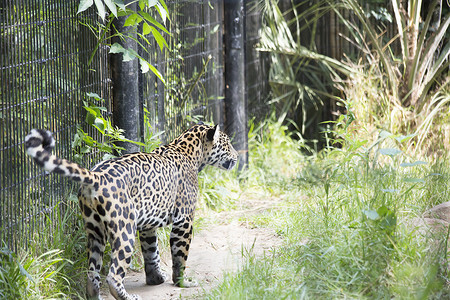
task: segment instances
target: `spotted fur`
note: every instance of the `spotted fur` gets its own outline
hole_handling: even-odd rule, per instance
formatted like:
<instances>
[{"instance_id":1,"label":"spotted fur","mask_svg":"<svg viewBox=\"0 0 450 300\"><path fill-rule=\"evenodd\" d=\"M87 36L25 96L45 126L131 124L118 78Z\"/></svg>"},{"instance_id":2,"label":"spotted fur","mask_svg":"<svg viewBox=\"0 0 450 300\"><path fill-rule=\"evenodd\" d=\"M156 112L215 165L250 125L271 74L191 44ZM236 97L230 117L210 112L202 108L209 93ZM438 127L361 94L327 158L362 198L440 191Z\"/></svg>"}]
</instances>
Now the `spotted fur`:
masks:
<instances>
[{"instance_id":1,"label":"spotted fur","mask_svg":"<svg viewBox=\"0 0 450 300\"><path fill-rule=\"evenodd\" d=\"M130 263L135 243L136 232L139 231L141 246L145 264L146 281L147 285L157 285L165 281L166 277L161 270L156 229L171 224L170 244L172 256L173 270L172 280L176 286L189 286L183 275L192 236L194 212L198 193L198 174L207 164L228 170L233 168L237 160L237 153L232 146L227 135L220 131L218 126L213 127L199 124L190 128L169 144L158 148L151 153L134 153L101 162L89 170L50 153L56 142L49 131L33 129L25 139L27 153L44 169L67 177L81 184L78 195L81 212L84 220L88 243L88 270L87 295L91 298L98 298L101 283L99 273L101 268L106 242L111 244L111 263L107 280L111 294L117 299L141 299L136 295L129 295L122 284Z\"/></svg>"}]
</instances>

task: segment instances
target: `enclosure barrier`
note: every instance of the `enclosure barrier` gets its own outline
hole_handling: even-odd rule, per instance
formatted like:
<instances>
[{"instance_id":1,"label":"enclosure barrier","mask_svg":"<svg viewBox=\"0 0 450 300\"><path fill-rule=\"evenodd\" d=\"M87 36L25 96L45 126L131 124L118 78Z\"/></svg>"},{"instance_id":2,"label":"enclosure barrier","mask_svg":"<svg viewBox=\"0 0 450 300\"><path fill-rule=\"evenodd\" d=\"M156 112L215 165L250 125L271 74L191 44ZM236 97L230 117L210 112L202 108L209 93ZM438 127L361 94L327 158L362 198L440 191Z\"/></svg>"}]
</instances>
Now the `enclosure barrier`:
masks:
<instances>
[{"instance_id":1,"label":"enclosure barrier","mask_svg":"<svg viewBox=\"0 0 450 300\"><path fill-rule=\"evenodd\" d=\"M25 154L23 143L25 135L33 128L43 128L53 131L57 142L55 152L58 156L73 160L80 149L72 145L78 126L95 138L101 138L85 123L86 111L82 108L87 93L96 93L104 100L96 104L106 107L105 117L117 116L119 111L130 111L130 107L113 106L113 97L121 80L111 73L111 56L107 45L101 44L90 65L89 58L97 44L97 39L86 25L94 26L100 21L93 8L82 14L76 15L79 0L4 0L0 5L1 54L0 63L0 236L3 245L15 250L26 248L28 243L39 239L39 233L46 227L46 234L51 234L51 230L57 230L58 219L64 213L61 208L77 209L76 196L77 188L65 179L45 172L34 164ZM229 99L225 98L224 37L224 6L228 0L204 1L199 0L183 1L166 1L171 15L171 22L166 24L172 36L167 38L171 50L161 52L155 42L151 53L138 53L154 64L166 79L166 86L151 73L137 73L138 81L133 93L137 94L137 114L133 118L139 118L139 138L151 133L164 132L160 137L164 142L172 140L194 121L213 121L228 129L224 105ZM242 11L240 23L243 27L241 50L246 73L242 100L252 104L250 113L262 115L268 85L266 81L267 62L255 49L260 24L260 12L252 9L252 1L239 1ZM102 157L98 152L83 156L82 165L92 166ZM144 130L151 125L151 131Z\"/></svg>"}]
</instances>

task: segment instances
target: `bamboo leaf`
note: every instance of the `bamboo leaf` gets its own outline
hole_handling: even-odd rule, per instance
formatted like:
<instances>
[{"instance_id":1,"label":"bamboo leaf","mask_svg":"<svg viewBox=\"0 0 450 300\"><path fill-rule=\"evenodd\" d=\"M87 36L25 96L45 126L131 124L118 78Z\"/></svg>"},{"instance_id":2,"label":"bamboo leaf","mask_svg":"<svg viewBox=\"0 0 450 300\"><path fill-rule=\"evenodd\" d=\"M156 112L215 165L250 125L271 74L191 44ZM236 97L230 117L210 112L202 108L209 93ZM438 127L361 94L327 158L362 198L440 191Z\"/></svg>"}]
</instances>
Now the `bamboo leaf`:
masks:
<instances>
[{"instance_id":1,"label":"bamboo leaf","mask_svg":"<svg viewBox=\"0 0 450 300\"><path fill-rule=\"evenodd\" d=\"M170 17L168 13L169 11L167 6L164 0L158 0L160 4L160 6L161 4L164 10L165 10L167 14L166 15L169 20L170 20Z\"/></svg>"},{"instance_id":2,"label":"bamboo leaf","mask_svg":"<svg viewBox=\"0 0 450 300\"><path fill-rule=\"evenodd\" d=\"M125 27L130 26L134 26L138 24L142 21L142 17L136 13L133 13L127 18L124 24Z\"/></svg>"},{"instance_id":3,"label":"bamboo leaf","mask_svg":"<svg viewBox=\"0 0 450 300\"><path fill-rule=\"evenodd\" d=\"M139 5L140 10L144 10L146 6L146 0L139 0L138 7Z\"/></svg>"},{"instance_id":4,"label":"bamboo leaf","mask_svg":"<svg viewBox=\"0 0 450 300\"><path fill-rule=\"evenodd\" d=\"M147 3L146 3L149 8L150 8L158 4L158 0L146 0Z\"/></svg>"},{"instance_id":5,"label":"bamboo leaf","mask_svg":"<svg viewBox=\"0 0 450 300\"><path fill-rule=\"evenodd\" d=\"M143 30L142 34L145 35L149 34L152 30L151 31L151 27L148 23L144 22L143 25Z\"/></svg>"},{"instance_id":6,"label":"bamboo leaf","mask_svg":"<svg viewBox=\"0 0 450 300\"><path fill-rule=\"evenodd\" d=\"M116 6L120 8L121 10L125 11L126 9L126 7L124 3L123 4L123 0L113 0Z\"/></svg>"},{"instance_id":7,"label":"bamboo leaf","mask_svg":"<svg viewBox=\"0 0 450 300\"><path fill-rule=\"evenodd\" d=\"M114 16L117 17L117 9L116 4L112 1L114 0L104 0L105 4L109 9Z\"/></svg>"},{"instance_id":8,"label":"bamboo leaf","mask_svg":"<svg viewBox=\"0 0 450 300\"><path fill-rule=\"evenodd\" d=\"M94 2L97 8L97 12L100 17L103 21L105 20L106 12L104 5L102 1L103 0L94 0Z\"/></svg>"},{"instance_id":9,"label":"bamboo leaf","mask_svg":"<svg viewBox=\"0 0 450 300\"><path fill-rule=\"evenodd\" d=\"M78 14L86 10L93 5L93 0L81 0L78 7L77 14Z\"/></svg>"},{"instance_id":10,"label":"bamboo leaf","mask_svg":"<svg viewBox=\"0 0 450 300\"><path fill-rule=\"evenodd\" d=\"M170 35L169 31L161 24L149 14L147 12L141 11L139 13L144 19L160 29L166 33Z\"/></svg>"},{"instance_id":11,"label":"bamboo leaf","mask_svg":"<svg viewBox=\"0 0 450 300\"><path fill-rule=\"evenodd\" d=\"M164 38L154 27L150 26L151 28L152 34L157 42L159 46L161 51L162 51L164 47L165 45L168 49L169 48L167 42L166 44L166 40Z\"/></svg>"},{"instance_id":12,"label":"bamboo leaf","mask_svg":"<svg viewBox=\"0 0 450 300\"><path fill-rule=\"evenodd\" d=\"M153 65L149 64L149 67L152 72L164 83L164 85L166 84L163 76L162 75Z\"/></svg>"}]
</instances>

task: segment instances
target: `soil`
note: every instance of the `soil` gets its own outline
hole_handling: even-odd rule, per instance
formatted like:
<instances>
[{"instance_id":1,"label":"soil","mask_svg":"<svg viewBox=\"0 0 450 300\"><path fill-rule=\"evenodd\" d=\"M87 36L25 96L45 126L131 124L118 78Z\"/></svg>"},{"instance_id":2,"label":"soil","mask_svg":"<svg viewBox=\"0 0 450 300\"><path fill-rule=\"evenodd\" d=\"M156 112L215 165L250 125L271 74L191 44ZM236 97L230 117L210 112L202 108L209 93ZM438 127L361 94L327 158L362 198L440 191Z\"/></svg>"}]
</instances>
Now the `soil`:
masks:
<instances>
[{"instance_id":1,"label":"soil","mask_svg":"<svg viewBox=\"0 0 450 300\"><path fill-rule=\"evenodd\" d=\"M156 299L160 300L171 299L194 299L199 298L218 284L226 273L236 272L242 266L249 254L259 256L270 255L271 250L281 245L281 240L274 231L266 228L250 228L235 218L231 218L225 213L217 213L212 219L216 220L195 233L191 245L186 272L188 278L192 278L199 283L199 287L185 288L175 287L171 279L160 285L154 286L145 285L145 275L143 271L137 272L130 271L125 279L125 287L130 294L138 294L145 300ZM171 277L171 260L168 250L161 255L161 268ZM105 286L101 296L107 300L114 300Z\"/></svg>"}]
</instances>

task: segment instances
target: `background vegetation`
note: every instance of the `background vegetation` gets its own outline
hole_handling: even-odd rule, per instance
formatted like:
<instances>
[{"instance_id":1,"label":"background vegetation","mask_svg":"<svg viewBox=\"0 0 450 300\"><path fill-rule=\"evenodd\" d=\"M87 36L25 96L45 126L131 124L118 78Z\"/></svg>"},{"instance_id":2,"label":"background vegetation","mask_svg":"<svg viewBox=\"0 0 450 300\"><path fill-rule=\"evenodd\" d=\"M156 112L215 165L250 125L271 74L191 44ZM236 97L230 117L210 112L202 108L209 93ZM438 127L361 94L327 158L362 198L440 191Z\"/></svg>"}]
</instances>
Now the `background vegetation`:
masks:
<instances>
[{"instance_id":1,"label":"background vegetation","mask_svg":"<svg viewBox=\"0 0 450 300\"><path fill-rule=\"evenodd\" d=\"M448 138L447 127L449 110L449 6L433 0L427 8L420 1L392 2L392 6L385 6L380 2L338 1L292 2L290 8L282 10L280 1L261 1L266 16L260 50L268 52L272 60L270 79L278 120L292 120L302 135L307 134L311 113L318 119L326 101L336 101L340 107L336 112L335 120L321 124L324 148L319 152L279 121L260 124L260 136L252 140L250 157L259 157L249 167L250 181L257 179L272 196L284 200L263 213L242 219L256 227L272 227L284 240L284 246L258 259L251 255L238 274L229 274L216 290L205 297L212 299L441 299L449 297L447 244L448 239L447 224L444 231L435 231L423 226L423 214L428 208L448 200ZM318 38L314 33L321 19L336 16L342 27L342 37L353 45L353 51L339 59L321 54L316 45ZM397 33L389 37L386 23L393 23ZM296 156L302 150L311 156ZM261 150L271 155L268 160Z\"/></svg>"}]
</instances>

